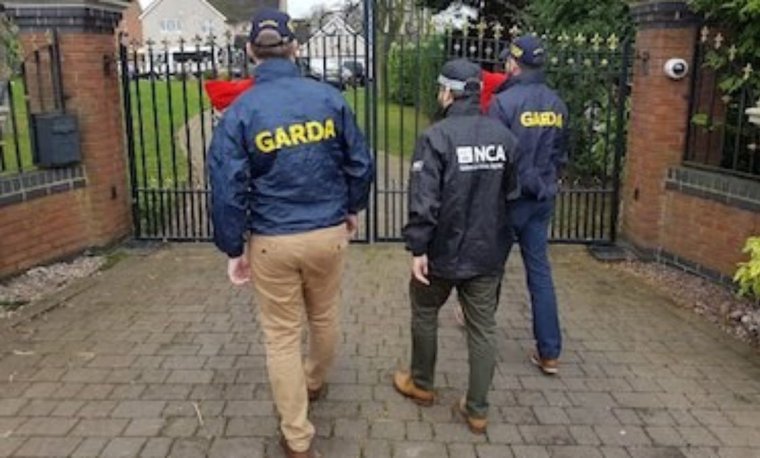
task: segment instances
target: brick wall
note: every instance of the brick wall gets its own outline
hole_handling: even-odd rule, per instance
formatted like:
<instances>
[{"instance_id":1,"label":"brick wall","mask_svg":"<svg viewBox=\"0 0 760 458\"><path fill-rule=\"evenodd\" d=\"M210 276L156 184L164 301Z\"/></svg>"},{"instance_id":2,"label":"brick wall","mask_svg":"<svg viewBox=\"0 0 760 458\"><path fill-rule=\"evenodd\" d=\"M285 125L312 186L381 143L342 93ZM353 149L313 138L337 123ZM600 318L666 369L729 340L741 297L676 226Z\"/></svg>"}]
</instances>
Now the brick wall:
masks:
<instances>
[{"instance_id":1,"label":"brick wall","mask_svg":"<svg viewBox=\"0 0 760 458\"><path fill-rule=\"evenodd\" d=\"M115 63L106 69L104 63L115 57L116 43L113 33L81 32L63 32L60 36L63 81L67 111L78 116L83 160L82 171L84 178L83 186L65 186L61 183L55 183L43 192L23 193L23 198L13 198L18 192L12 188L3 191L0 203L5 199L6 204L0 207L0 277L12 274L32 266L75 254L89 247L103 247L127 236L131 230L131 218L127 185L127 176L119 81ZM43 31L22 34L22 42L27 53L48 41Z\"/></svg>"},{"instance_id":2,"label":"brick wall","mask_svg":"<svg viewBox=\"0 0 760 458\"><path fill-rule=\"evenodd\" d=\"M678 81L671 80L663 72L664 63L671 58L685 58L694 67L693 60L697 37L697 23L689 18L684 2L647 1L633 7L638 23L631 120L623 194L622 235L631 244L654 257L721 281L728 281L744 256L741 252L745 239L760 232L760 184L752 180L745 180L728 175L683 167L687 136L691 82L689 78ZM705 94L703 88L697 88L697 99L712 100L712 94Z\"/></svg>"}]
</instances>

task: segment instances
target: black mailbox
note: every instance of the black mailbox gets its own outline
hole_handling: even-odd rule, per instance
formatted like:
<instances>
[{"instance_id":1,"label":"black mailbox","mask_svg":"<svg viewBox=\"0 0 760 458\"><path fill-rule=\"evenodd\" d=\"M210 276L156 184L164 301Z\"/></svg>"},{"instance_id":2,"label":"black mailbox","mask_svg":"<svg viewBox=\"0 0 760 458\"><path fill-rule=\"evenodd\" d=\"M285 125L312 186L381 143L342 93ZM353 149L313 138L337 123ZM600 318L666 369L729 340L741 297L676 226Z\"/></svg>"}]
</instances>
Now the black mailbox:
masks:
<instances>
[{"instance_id":1,"label":"black mailbox","mask_svg":"<svg viewBox=\"0 0 760 458\"><path fill-rule=\"evenodd\" d=\"M44 113L32 115L34 139L35 163L39 166L52 168L61 167L81 162L80 135L76 116L65 113Z\"/></svg>"}]
</instances>

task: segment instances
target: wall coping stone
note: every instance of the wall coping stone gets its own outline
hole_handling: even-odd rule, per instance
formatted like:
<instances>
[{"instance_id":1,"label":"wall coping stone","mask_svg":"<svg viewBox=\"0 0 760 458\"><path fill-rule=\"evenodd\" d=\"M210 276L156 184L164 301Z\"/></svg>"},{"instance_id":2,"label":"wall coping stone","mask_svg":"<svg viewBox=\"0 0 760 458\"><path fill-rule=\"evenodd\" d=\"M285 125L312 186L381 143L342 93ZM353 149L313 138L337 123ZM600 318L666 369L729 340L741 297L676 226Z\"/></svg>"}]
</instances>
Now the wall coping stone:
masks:
<instances>
[{"instance_id":1,"label":"wall coping stone","mask_svg":"<svg viewBox=\"0 0 760 458\"><path fill-rule=\"evenodd\" d=\"M21 203L55 194L84 188L87 183L85 169L80 165L66 168L45 170L35 170L7 176L0 176L0 208Z\"/></svg>"},{"instance_id":2,"label":"wall coping stone","mask_svg":"<svg viewBox=\"0 0 760 458\"><path fill-rule=\"evenodd\" d=\"M708 171L686 166L670 168L666 182L666 189L683 193L698 198L715 201L728 206L751 212L760 213L760 182L714 171Z\"/></svg>"}]
</instances>

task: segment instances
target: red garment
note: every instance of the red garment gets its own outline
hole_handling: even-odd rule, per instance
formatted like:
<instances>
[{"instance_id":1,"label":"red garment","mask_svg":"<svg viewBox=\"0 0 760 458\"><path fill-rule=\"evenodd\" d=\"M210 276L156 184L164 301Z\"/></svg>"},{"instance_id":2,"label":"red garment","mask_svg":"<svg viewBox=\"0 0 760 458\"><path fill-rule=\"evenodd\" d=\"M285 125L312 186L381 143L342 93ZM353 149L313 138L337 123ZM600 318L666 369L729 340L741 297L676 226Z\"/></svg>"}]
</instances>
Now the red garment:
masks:
<instances>
[{"instance_id":1,"label":"red garment","mask_svg":"<svg viewBox=\"0 0 760 458\"><path fill-rule=\"evenodd\" d=\"M481 110L483 113L487 113L490 103L496 89L502 84L507 81L508 77L505 73L496 73L483 70L482 73L482 81L483 85L480 98Z\"/></svg>"},{"instance_id":2,"label":"red garment","mask_svg":"<svg viewBox=\"0 0 760 458\"><path fill-rule=\"evenodd\" d=\"M214 108L220 111L224 110L233 103L235 99L247 90L252 87L254 83L253 78L229 81L219 80L210 80L205 83L205 90Z\"/></svg>"},{"instance_id":3,"label":"red garment","mask_svg":"<svg viewBox=\"0 0 760 458\"><path fill-rule=\"evenodd\" d=\"M240 95L253 86L254 82L252 77L249 79L228 81L220 80L206 81L205 88L208 96L214 108L220 111L224 110ZM483 70L482 75L483 88L481 93L480 102L482 112L486 113L495 90L507 80L507 75L503 73L490 72Z\"/></svg>"}]
</instances>

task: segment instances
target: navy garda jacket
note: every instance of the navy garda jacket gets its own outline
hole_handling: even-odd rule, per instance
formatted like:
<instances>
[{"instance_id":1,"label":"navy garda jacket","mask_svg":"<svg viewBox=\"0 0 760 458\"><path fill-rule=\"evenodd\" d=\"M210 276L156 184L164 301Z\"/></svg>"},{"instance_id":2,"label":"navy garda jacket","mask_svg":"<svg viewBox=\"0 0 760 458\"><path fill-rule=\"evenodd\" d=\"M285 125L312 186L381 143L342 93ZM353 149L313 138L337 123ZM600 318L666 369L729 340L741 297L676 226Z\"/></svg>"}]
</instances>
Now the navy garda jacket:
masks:
<instances>
[{"instance_id":1,"label":"navy garda jacket","mask_svg":"<svg viewBox=\"0 0 760 458\"><path fill-rule=\"evenodd\" d=\"M517 167L523 197L538 200L545 200L554 198L558 191L558 175L567 162L568 111L565 104L555 92L546 85L544 72L538 70L531 70L511 78L501 87L497 89L489 109L489 116L499 120L516 135L518 142Z\"/></svg>"},{"instance_id":2,"label":"navy garda jacket","mask_svg":"<svg viewBox=\"0 0 760 458\"><path fill-rule=\"evenodd\" d=\"M215 245L232 258L243 254L246 233L265 235L281 235L305 232L340 225L348 214L356 214L366 208L373 174L373 162L365 139L358 127L353 114L341 93L327 84L302 77L296 65L287 59L270 59L261 63L255 70L256 85L240 97L228 108L214 132L209 152L209 168Z\"/></svg>"},{"instance_id":3,"label":"navy garda jacket","mask_svg":"<svg viewBox=\"0 0 760 458\"><path fill-rule=\"evenodd\" d=\"M406 247L414 256L427 255L431 274L440 278L461 280L483 275L502 275L511 239L508 216L508 201L519 196L519 186L514 165L516 142L514 135L499 122L480 114L478 95L468 98L457 99L447 110L445 119L434 124L420 136L415 149L410 177L408 223L403 230Z\"/></svg>"}]
</instances>

